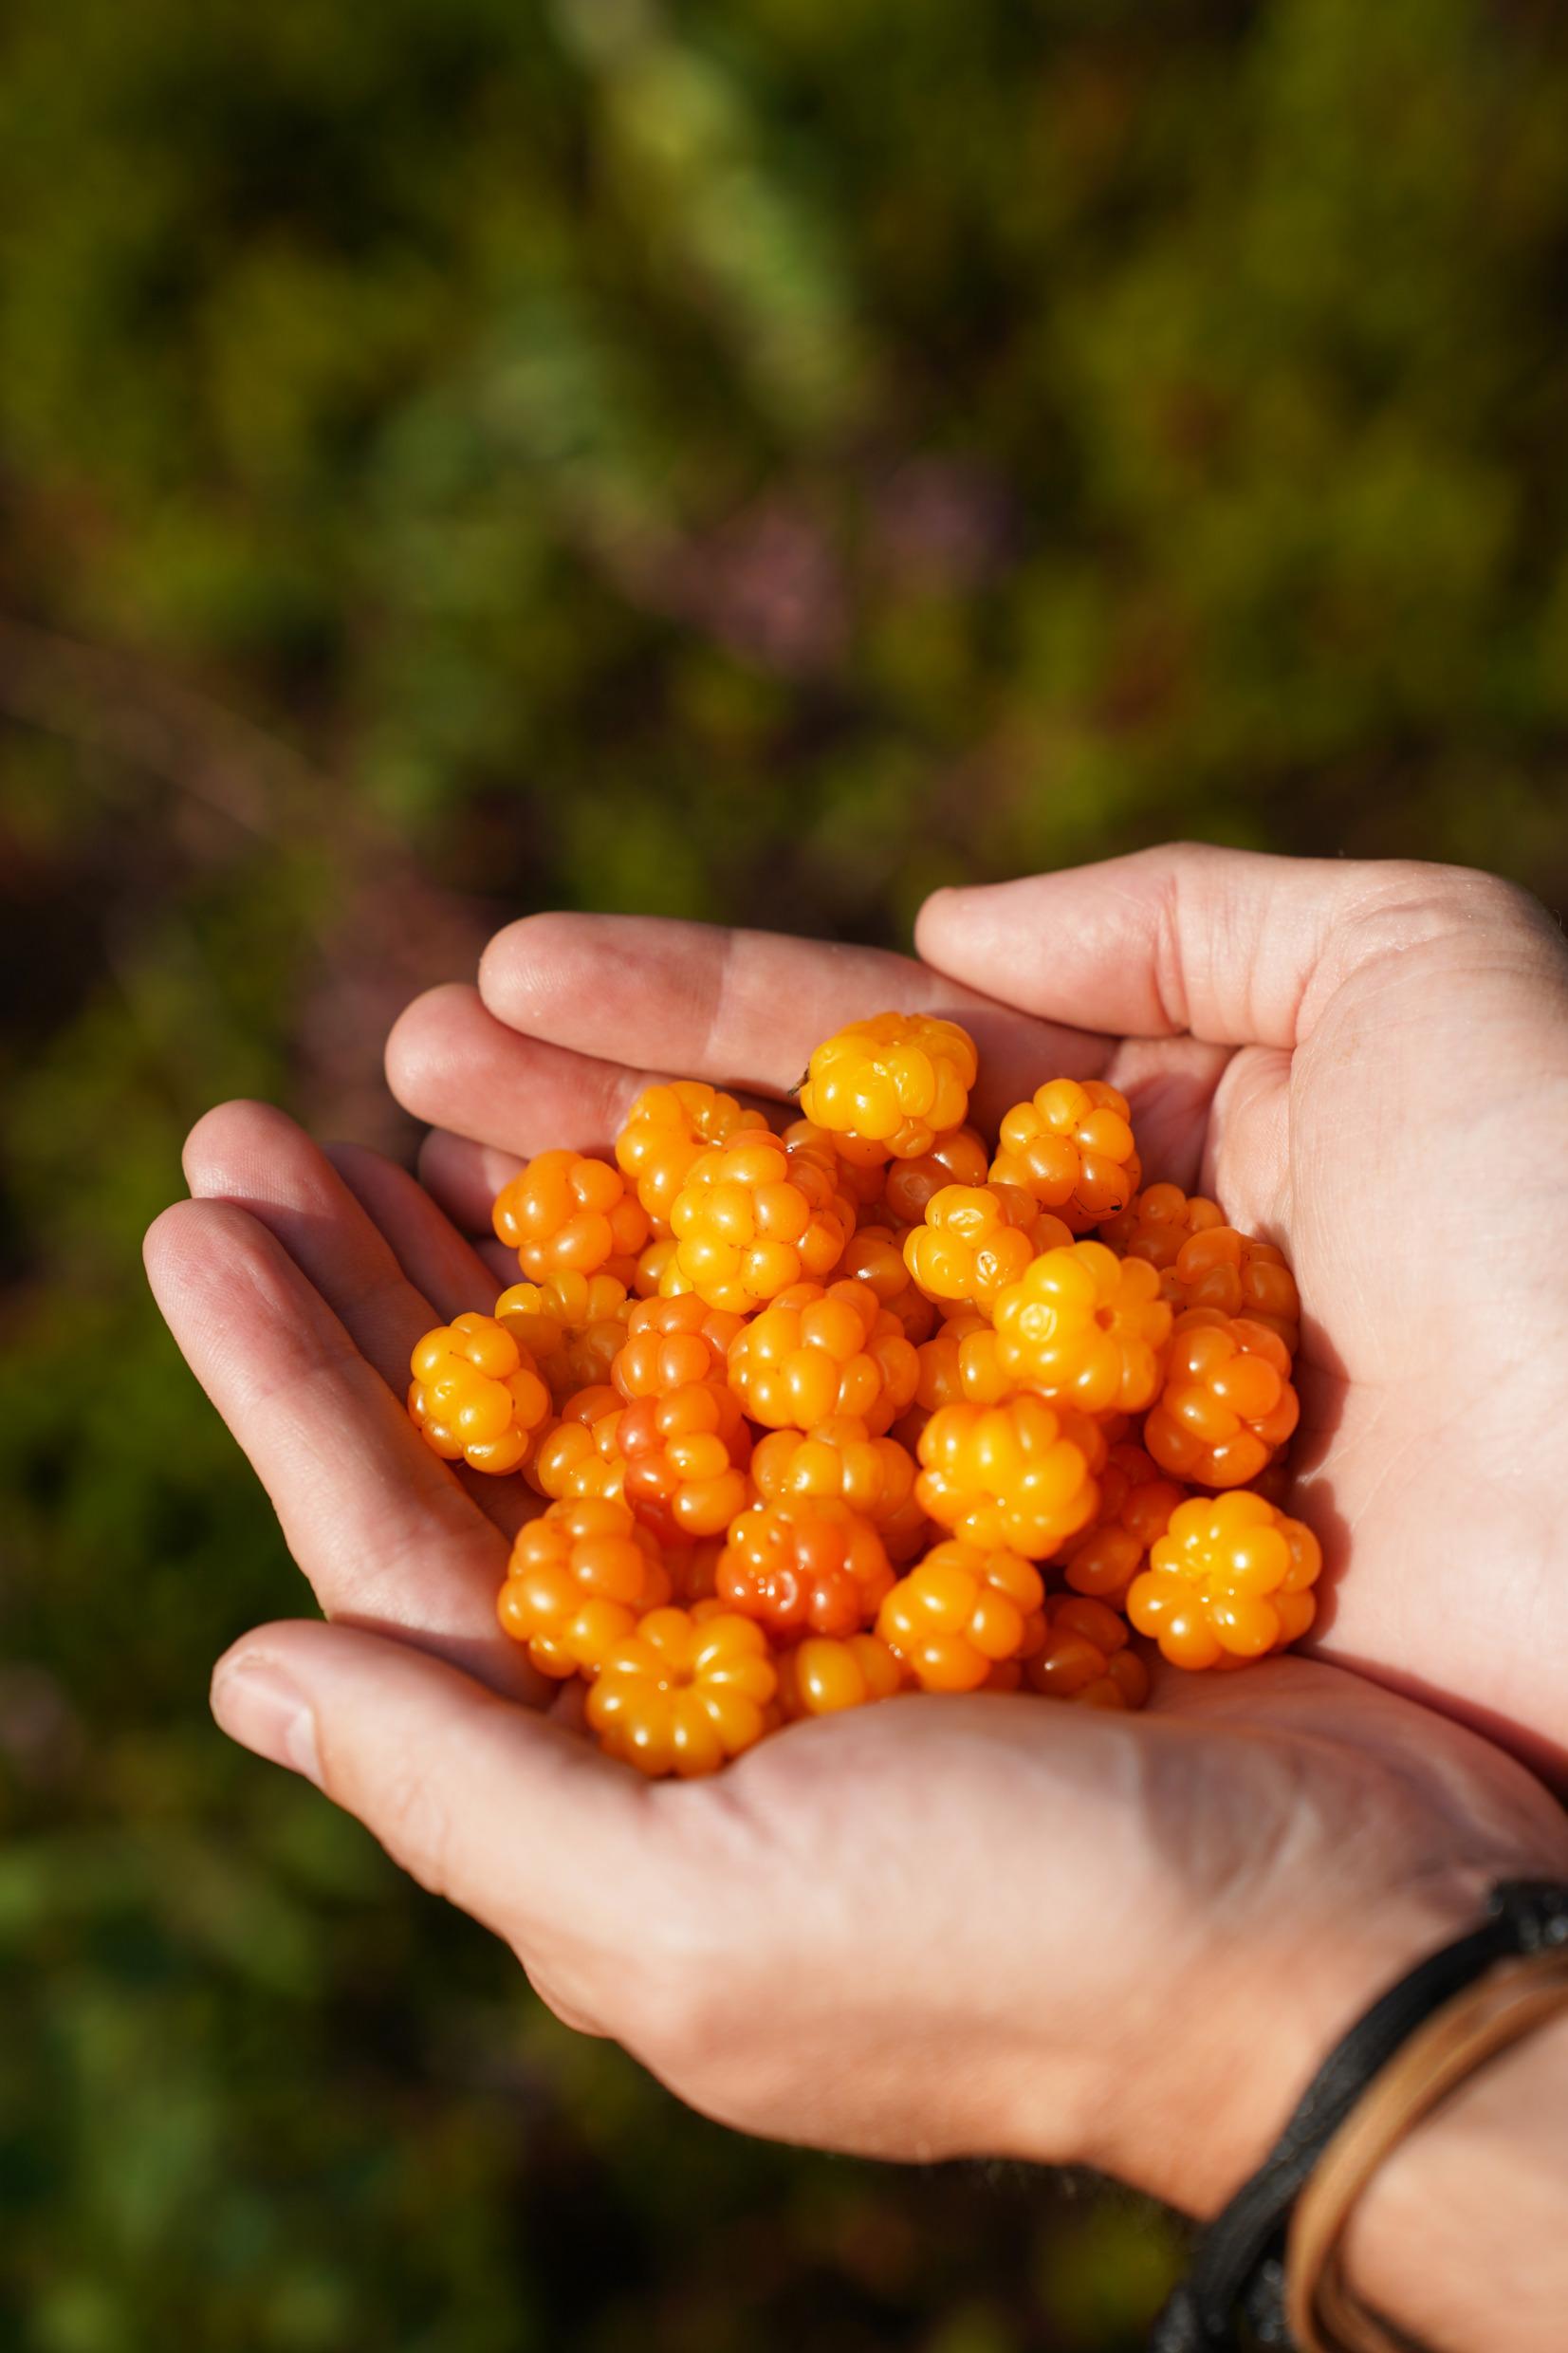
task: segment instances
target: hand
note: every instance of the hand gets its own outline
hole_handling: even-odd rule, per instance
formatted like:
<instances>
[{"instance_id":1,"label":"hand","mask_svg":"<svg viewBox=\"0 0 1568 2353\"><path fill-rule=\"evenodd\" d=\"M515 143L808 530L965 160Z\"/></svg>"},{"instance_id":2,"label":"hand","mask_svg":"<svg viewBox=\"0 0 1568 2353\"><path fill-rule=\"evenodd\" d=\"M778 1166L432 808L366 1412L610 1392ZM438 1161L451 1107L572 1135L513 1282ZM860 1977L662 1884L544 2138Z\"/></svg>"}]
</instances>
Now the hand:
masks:
<instances>
[{"instance_id":1,"label":"hand","mask_svg":"<svg viewBox=\"0 0 1568 2353\"><path fill-rule=\"evenodd\" d=\"M540 916L511 925L489 945L476 991L450 987L417 1001L393 1033L388 1073L404 1104L435 1126L422 1167L433 1193L474 1233L515 1158L553 1142L606 1142L649 1066L786 1096L813 1043L846 1019L893 1005L951 1012L980 1038L987 1120L1055 1073L1107 1076L1131 1096L1148 1170L1215 1195L1235 1222L1285 1247L1304 1299L1297 1506L1324 1541L1319 1651L1467 1718L1558 1774L1568 1771L1568 1583L1561 1566L1562 1424L1568 1313L1568 954L1540 907L1493 878L1442 867L1290 861L1180 847L931 899L916 930L923 960L645 918Z\"/></svg>"}]
</instances>

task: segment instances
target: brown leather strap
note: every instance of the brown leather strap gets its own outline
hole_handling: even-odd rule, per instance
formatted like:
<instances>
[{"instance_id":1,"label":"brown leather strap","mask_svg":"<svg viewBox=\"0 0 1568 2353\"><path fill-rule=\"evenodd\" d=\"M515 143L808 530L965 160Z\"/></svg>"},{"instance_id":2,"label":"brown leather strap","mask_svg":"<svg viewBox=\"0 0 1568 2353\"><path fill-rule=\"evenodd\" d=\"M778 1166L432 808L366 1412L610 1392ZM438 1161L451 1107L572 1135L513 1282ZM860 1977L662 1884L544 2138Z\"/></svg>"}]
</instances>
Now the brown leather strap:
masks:
<instances>
[{"instance_id":1,"label":"brown leather strap","mask_svg":"<svg viewBox=\"0 0 1568 2353\"><path fill-rule=\"evenodd\" d=\"M1342 2234L1357 2200L1386 2158L1430 2112L1493 2057L1568 2007L1568 1949L1558 1947L1502 1961L1425 2022L1379 2073L1324 2151L1296 2204L1287 2240L1284 2312L1299 2353L1420 2353L1409 2339L1360 2303L1343 2279Z\"/></svg>"}]
</instances>

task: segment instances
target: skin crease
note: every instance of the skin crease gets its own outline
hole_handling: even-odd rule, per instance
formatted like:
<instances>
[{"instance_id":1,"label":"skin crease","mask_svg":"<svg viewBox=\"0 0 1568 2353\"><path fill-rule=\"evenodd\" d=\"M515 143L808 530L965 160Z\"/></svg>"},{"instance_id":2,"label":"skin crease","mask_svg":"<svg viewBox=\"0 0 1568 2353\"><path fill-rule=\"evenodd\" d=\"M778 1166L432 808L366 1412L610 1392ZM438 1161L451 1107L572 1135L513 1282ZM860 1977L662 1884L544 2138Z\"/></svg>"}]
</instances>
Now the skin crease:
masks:
<instances>
[{"instance_id":1,"label":"skin crease","mask_svg":"<svg viewBox=\"0 0 1568 2353\"><path fill-rule=\"evenodd\" d=\"M445 1131L423 1163L438 1201L369 1155L341 1155L343 1176L279 1113L243 1103L208 1115L187 1150L191 1193L148 1236L149 1273L177 1340L271 1491L290 1545L331 1621L260 1629L219 1663L213 1708L236 1738L314 1775L416 1875L503 1935L560 2015L621 2042L694 2105L749 2131L896 2158L984 2152L1095 2163L1198 2214L1212 2210L1263 2154L1327 2045L1389 1979L1469 1922L1491 1877L1568 1871L1568 1831L1539 1781L1451 1717L1466 1714L1547 1764L1558 1759L1568 1581L1552 1577L1547 1520L1559 1481L1550 1395L1568 1308L1541 1256L1568 1163L1568 987L1560 944L1539 910L1484 877L1175 851L933 900L918 933L929 969L864 953L616 918L530 917L491 943L477 996L449 990L410 1009L388 1050L395 1089ZM1018 1698L913 1698L792 1728L706 1784L649 1787L599 1754L521 1668L492 1616L507 1548L505 1512L421 1447L400 1405L406 1349L437 1317L489 1299L494 1274L467 1251L507 1155L602 1140L636 1088L612 1057L786 1095L817 1036L892 1003L971 1019L1006 1100L1057 1070L1101 1071L1130 1089L1153 1171L1203 1181L1241 1222L1284 1242L1305 1296L1303 1510L1325 1536L1335 1587L1323 1649L1369 1672L1291 1658L1231 1676L1162 1675L1141 1718ZM1440 1715L1382 1686L1397 1682L1443 1701Z\"/></svg>"}]
</instances>

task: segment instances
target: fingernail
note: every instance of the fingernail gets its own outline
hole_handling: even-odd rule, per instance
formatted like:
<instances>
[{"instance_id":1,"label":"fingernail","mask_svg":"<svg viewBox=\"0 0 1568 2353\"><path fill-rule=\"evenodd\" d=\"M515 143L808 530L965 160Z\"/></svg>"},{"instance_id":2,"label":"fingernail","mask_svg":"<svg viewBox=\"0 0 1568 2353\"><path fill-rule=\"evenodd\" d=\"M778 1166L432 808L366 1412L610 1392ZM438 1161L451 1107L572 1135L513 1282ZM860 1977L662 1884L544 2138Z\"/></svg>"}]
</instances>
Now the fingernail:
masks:
<instances>
[{"instance_id":1,"label":"fingernail","mask_svg":"<svg viewBox=\"0 0 1568 2353\"><path fill-rule=\"evenodd\" d=\"M282 1668L263 1658L243 1656L222 1666L214 1680L211 1697L213 1715L223 1731L247 1749L322 1786L322 1772L313 1714L300 1688Z\"/></svg>"}]
</instances>

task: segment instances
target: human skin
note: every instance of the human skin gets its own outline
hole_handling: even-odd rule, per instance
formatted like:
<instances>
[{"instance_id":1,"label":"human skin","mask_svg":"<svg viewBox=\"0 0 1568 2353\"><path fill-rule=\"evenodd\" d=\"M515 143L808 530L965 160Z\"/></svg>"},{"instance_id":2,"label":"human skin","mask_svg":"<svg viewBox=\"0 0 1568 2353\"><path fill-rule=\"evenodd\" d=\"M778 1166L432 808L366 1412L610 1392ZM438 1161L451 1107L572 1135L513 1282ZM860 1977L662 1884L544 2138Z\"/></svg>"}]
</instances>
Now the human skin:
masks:
<instances>
[{"instance_id":1,"label":"human skin","mask_svg":"<svg viewBox=\"0 0 1568 2353\"><path fill-rule=\"evenodd\" d=\"M693 2104L747 2130L894 2158L984 2152L1096 2164L1200 2214L1213 2210L1262 2156L1326 2047L1389 1979L1471 1921L1491 1878L1568 1872L1568 1834L1556 1803L1520 1763L1453 1718L1464 1713L1546 1763L1561 1755L1562 1581L1551 1577L1552 1387L1565 1308L1542 1252L1568 1139L1568 989L1551 928L1499 884L1432 869L1310 867L1189 851L936 899L921 918L925 964L687 927L542 917L502 933L470 992L422 999L395 1033L388 1065L402 1098L443 1129L426 1150L427 1191L366 1153L322 1154L275 1111L238 1104L208 1116L187 1147L191 1193L149 1235L151 1277L182 1348L258 1470L329 1621L262 1628L219 1662L212 1704L235 1737L316 1779L415 1874L504 1936L562 2017L621 2042ZM600 1755L529 1675L493 1618L514 1502L429 1454L399 1403L408 1347L434 1320L489 1297L495 1277L471 1242L510 1153L604 1141L639 1081L609 1053L784 1095L817 1036L888 1003L954 1011L979 1033L995 1113L1054 1070L1104 1071L1132 1093L1153 1171L1203 1181L1242 1222L1285 1242L1305 1294L1303 1511L1326 1532L1335 1586L1322 1659L1284 1658L1225 1677L1160 1673L1148 1714L1132 1718L1003 1696L903 1699L791 1728L705 1784L649 1786ZM1384 2219L1353 2251L1374 2293L1457 2348L1547 2344L1517 2310L1508 2333L1467 2334L1465 2239L1411 2253L1411 2200L1469 2172L1462 2136L1500 2131L1492 2112L1426 2128L1382 2190ZM953 974L1024 1000L1024 1012L969 994ZM1394 1683L1441 1695L1445 1714L1402 1696Z\"/></svg>"}]
</instances>

